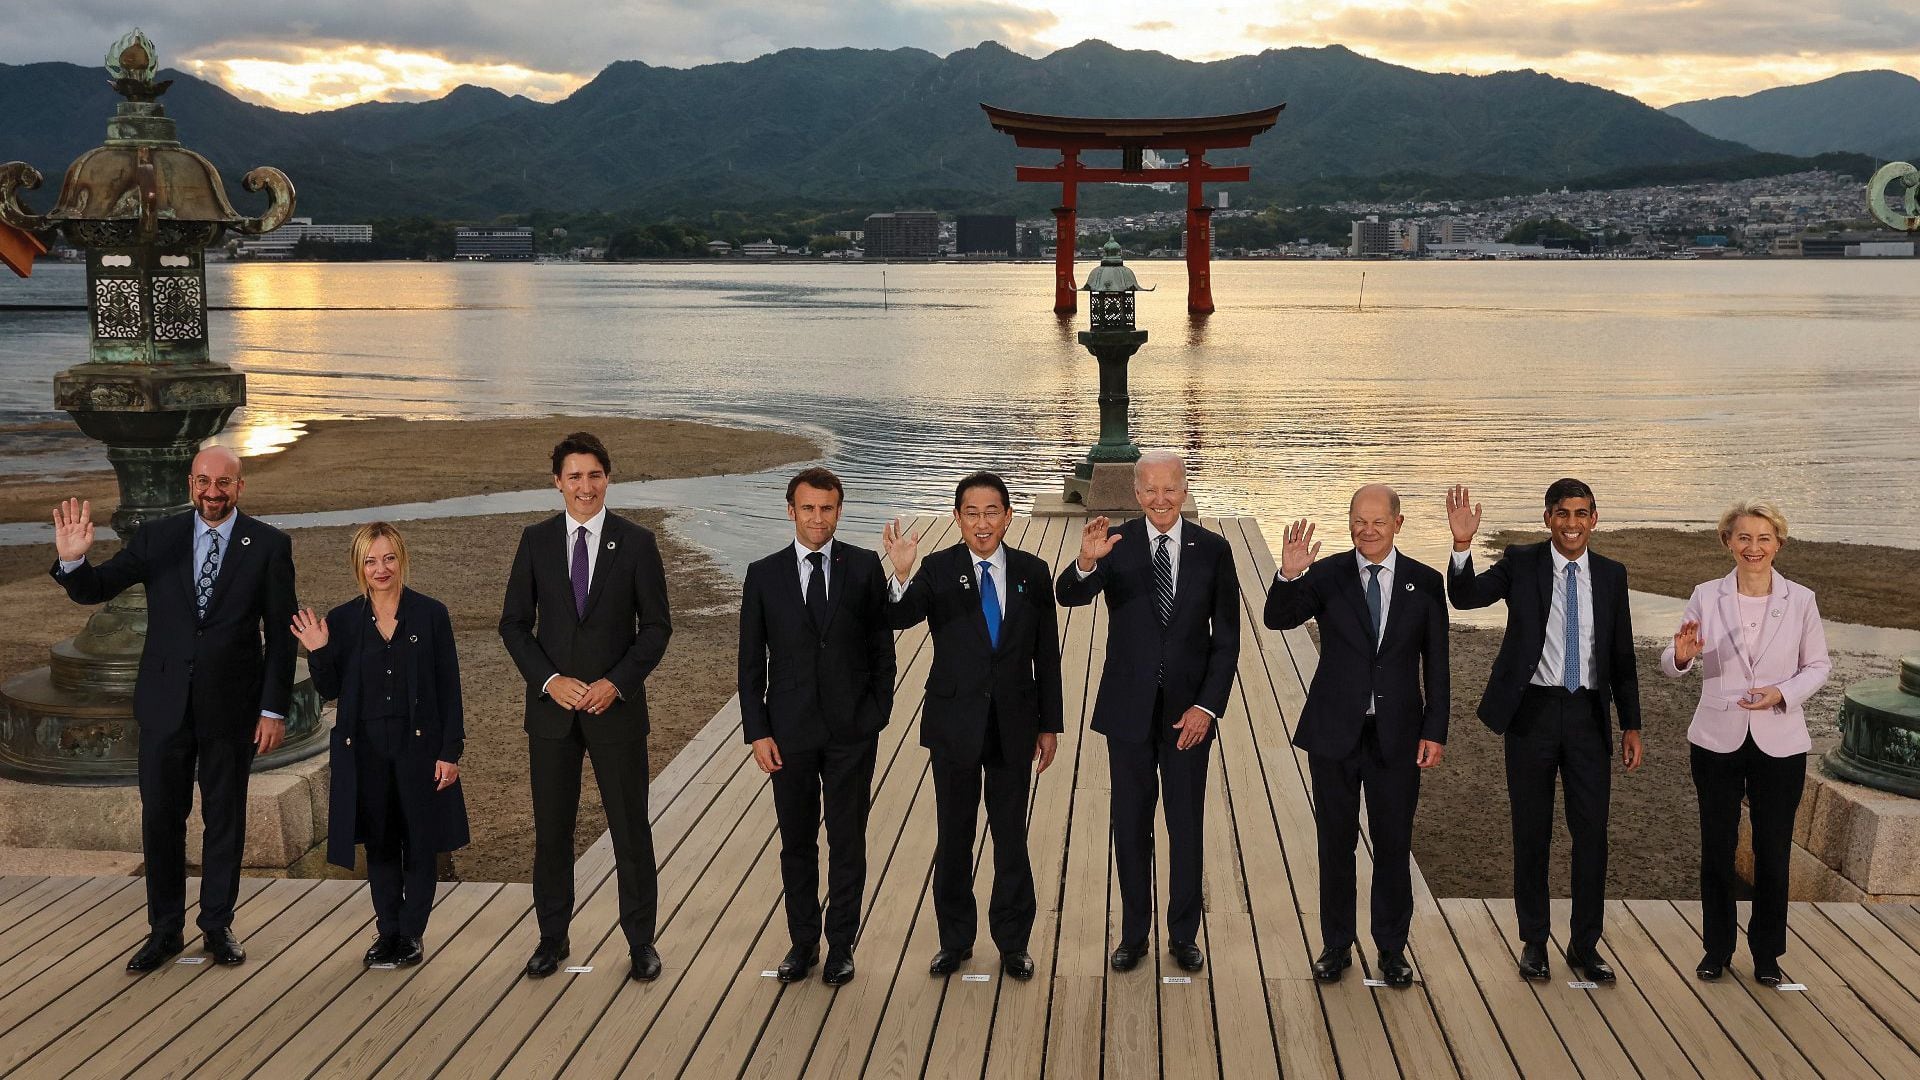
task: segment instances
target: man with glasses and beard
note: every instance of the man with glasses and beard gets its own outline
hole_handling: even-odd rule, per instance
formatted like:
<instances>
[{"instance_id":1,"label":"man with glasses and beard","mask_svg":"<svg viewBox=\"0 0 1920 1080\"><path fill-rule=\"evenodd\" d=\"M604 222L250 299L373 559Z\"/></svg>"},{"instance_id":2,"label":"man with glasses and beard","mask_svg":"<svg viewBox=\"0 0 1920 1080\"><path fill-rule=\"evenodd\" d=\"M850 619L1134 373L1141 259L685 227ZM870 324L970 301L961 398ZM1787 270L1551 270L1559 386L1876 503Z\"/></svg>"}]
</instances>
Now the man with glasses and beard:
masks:
<instances>
[{"instance_id":1,"label":"man with glasses and beard","mask_svg":"<svg viewBox=\"0 0 1920 1080\"><path fill-rule=\"evenodd\" d=\"M53 511L58 561L52 574L78 604L100 604L135 585L147 586L148 629L135 689L134 713L139 732L139 779L150 935L126 964L131 973L152 971L183 950L187 825L197 773L205 827L198 922L205 952L218 964L239 965L246 956L232 929L244 841L248 775L255 755L277 749L284 737L297 649L290 627L295 607L295 579L291 543L287 535L237 510L244 486L240 460L229 448L216 446L199 451L189 468L192 511L144 523L121 551L97 567L86 561L94 533L90 503L71 498Z\"/></svg>"}]
</instances>

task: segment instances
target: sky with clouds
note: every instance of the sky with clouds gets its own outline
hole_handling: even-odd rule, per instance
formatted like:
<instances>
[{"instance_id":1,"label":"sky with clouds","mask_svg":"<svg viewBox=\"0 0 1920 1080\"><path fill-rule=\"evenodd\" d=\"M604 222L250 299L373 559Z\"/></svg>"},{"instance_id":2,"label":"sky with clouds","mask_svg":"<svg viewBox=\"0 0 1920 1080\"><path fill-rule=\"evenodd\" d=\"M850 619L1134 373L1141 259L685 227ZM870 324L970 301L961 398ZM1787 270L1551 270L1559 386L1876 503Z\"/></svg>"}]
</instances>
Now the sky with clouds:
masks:
<instances>
[{"instance_id":1,"label":"sky with clouds","mask_svg":"<svg viewBox=\"0 0 1920 1080\"><path fill-rule=\"evenodd\" d=\"M1343 44L1365 55L1426 70L1477 73L1528 67L1631 94L1655 105L1810 81L1848 70L1890 68L1920 75L1920 14L1877 0L1315 0L527 0L174 0L144 8L118 0L64 0L15 13L0 26L0 63L59 60L94 64L136 16L168 63L218 81L250 100L303 111L364 101L431 99L466 81L549 101L564 96L613 60L632 59L674 67L750 58L785 47L916 47L943 54L991 39L1035 57L1089 38L1201 60L1299 45Z\"/></svg>"}]
</instances>

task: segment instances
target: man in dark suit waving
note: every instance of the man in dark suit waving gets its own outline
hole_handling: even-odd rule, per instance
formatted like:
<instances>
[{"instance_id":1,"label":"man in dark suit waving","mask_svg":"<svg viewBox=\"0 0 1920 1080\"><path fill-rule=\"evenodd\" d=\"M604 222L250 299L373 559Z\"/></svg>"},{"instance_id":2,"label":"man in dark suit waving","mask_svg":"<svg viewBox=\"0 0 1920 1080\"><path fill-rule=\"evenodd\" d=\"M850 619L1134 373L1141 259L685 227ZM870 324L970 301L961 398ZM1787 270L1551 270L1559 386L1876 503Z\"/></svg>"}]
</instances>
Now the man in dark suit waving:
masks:
<instances>
[{"instance_id":1,"label":"man in dark suit waving","mask_svg":"<svg viewBox=\"0 0 1920 1080\"><path fill-rule=\"evenodd\" d=\"M1477 715L1504 740L1514 846L1514 901L1523 948L1519 971L1526 979L1543 980L1550 976L1546 942L1550 934L1548 874L1556 775L1564 784L1565 814L1572 841L1572 913L1566 958L1588 981L1611 982L1615 975L1596 949L1603 927L1611 773L1610 701L1618 709L1624 767L1632 771L1642 763L1641 719L1626 570L1622 564L1588 551L1588 538L1599 517L1593 491L1579 480L1566 477L1546 489L1544 518L1549 541L1508 547L1501 560L1483 574L1473 571L1471 548L1482 512L1463 485L1452 488L1447 501L1453 549L1447 587L1454 607L1474 610L1504 599L1508 606L1507 628Z\"/></svg>"},{"instance_id":2,"label":"man in dark suit waving","mask_svg":"<svg viewBox=\"0 0 1920 1080\"><path fill-rule=\"evenodd\" d=\"M1286 630L1315 618L1320 631L1320 657L1292 742L1308 753L1318 841L1322 951L1312 966L1316 979L1335 982L1351 963L1350 948L1356 936L1356 850L1360 804L1364 792L1374 859L1370 916L1380 975L1391 986L1411 986L1413 971L1404 954L1412 915L1411 842L1421 771L1441 763L1450 708L1446 601L1441 574L1397 551L1394 541L1403 521L1398 493L1381 484L1361 488L1350 501L1349 526L1355 549L1317 562L1312 524L1297 520L1284 534L1280 574L1268 593L1264 622L1271 629Z\"/></svg>"},{"instance_id":3,"label":"man in dark suit waving","mask_svg":"<svg viewBox=\"0 0 1920 1080\"><path fill-rule=\"evenodd\" d=\"M206 952L221 965L243 963L244 952L231 930L244 843L248 776L254 756L277 749L284 737L296 652L291 626L296 601L291 542L285 534L237 510L244 485L239 457L223 446L199 451L188 469L193 511L144 523L117 555L97 567L85 561L94 536L90 504L68 499L54 514L59 562L52 572L76 603L101 604L135 584L147 586L148 630L135 689L134 713L139 732L139 780L150 937L126 964L130 972L150 972L183 949L187 824L197 772L205 822L199 924Z\"/></svg>"},{"instance_id":4,"label":"man in dark suit waving","mask_svg":"<svg viewBox=\"0 0 1920 1080\"><path fill-rule=\"evenodd\" d=\"M1152 924L1151 890L1154 862L1154 816L1160 788L1164 787L1170 893L1165 899L1169 951L1183 970L1200 971L1205 959L1196 942L1202 915L1203 827L1207 769L1216 721L1223 715L1232 686L1239 649L1239 591L1230 547L1222 537L1180 516L1188 488L1183 459L1170 451L1151 451L1134 463L1135 494L1144 516L1117 527L1097 516L1084 527L1078 560L1059 574L1055 594L1064 607L1086 605L1104 593L1108 609L1108 646L1091 725L1108 739L1112 833L1122 904L1121 934L1109 962L1114 971L1129 971L1143 958Z\"/></svg>"},{"instance_id":5,"label":"man in dark suit waving","mask_svg":"<svg viewBox=\"0 0 1920 1080\"><path fill-rule=\"evenodd\" d=\"M800 982L817 960L823 920L819 895L818 838L824 801L829 853L828 898L824 922L828 951L822 978L828 985L845 985L854 975L853 951L866 887L865 835L879 732L889 722L896 670L893 636L887 621L885 573L877 554L834 538L845 493L839 477L823 467L812 467L797 473L788 484L787 509L796 531L793 542L747 567L741 613L738 677L744 736L759 767L770 775L782 842L780 864L792 947L777 969L780 982Z\"/></svg>"},{"instance_id":6,"label":"man in dark suit waving","mask_svg":"<svg viewBox=\"0 0 1920 1080\"><path fill-rule=\"evenodd\" d=\"M882 536L895 573L889 580L889 619L896 630L928 621L934 649L922 717L921 744L929 749L936 796L937 835L932 888L941 946L930 964L930 974L949 975L971 956L977 922L972 884L973 842L983 793L994 849L994 877L987 921L1006 975L1025 981L1035 974L1028 944L1037 904L1027 845L1027 811L1031 776L1051 764L1064 723L1057 615L1047 563L1001 543L1012 519L1006 483L990 472L964 476L955 489L955 517L963 542L929 555L909 583L919 540L909 529L890 521Z\"/></svg>"},{"instance_id":7,"label":"man in dark suit waving","mask_svg":"<svg viewBox=\"0 0 1920 1080\"><path fill-rule=\"evenodd\" d=\"M571 951L567 933L573 910L574 837L584 756L591 754L615 853L620 922L632 955L631 979L650 981L660 975L661 961L655 946L657 878L648 808L647 708L644 681L663 658L671 630L665 574L657 544L650 530L606 510L605 497L611 473L610 456L598 437L582 432L566 436L551 452L554 481L564 500L564 512L524 529L512 567L499 626L500 636L527 684L525 716L535 823L534 904L541 937L525 971L534 978L552 974Z\"/></svg>"}]
</instances>

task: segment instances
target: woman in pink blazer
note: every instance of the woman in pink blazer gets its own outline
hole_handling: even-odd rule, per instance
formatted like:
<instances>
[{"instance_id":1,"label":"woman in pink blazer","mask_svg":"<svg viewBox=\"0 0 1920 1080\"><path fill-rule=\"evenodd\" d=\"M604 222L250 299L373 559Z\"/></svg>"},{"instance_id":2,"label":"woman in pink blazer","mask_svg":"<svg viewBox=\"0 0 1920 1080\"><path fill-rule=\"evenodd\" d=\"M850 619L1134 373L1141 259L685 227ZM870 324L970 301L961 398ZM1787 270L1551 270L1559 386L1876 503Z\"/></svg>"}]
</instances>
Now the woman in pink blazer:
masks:
<instances>
[{"instance_id":1,"label":"woman in pink blazer","mask_svg":"<svg viewBox=\"0 0 1920 1080\"><path fill-rule=\"evenodd\" d=\"M1662 656L1662 671L1673 678L1704 668L1702 691L1688 734L1701 823L1701 883L1705 953L1695 973L1702 979L1717 979L1729 964L1736 940L1734 855L1742 800L1749 806L1755 867L1754 900L1747 936L1757 982L1777 986L1783 978L1777 961L1786 944L1788 864L1793 824L1802 793L1810 739L1801 705L1826 682L1831 666L1814 593L1776 573L1772 563L1787 537L1787 523L1778 508L1767 502L1739 502L1721 516L1718 533L1735 558L1734 572L1694 589L1678 631Z\"/></svg>"}]
</instances>

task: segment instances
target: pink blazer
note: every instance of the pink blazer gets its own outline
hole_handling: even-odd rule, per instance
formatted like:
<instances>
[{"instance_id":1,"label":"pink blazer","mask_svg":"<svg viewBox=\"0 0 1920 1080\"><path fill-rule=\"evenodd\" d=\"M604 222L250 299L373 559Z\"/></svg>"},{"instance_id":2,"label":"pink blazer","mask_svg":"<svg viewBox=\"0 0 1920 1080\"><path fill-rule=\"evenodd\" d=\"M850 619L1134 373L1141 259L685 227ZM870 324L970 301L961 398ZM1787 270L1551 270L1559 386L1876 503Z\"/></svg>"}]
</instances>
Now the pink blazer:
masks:
<instances>
[{"instance_id":1,"label":"pink blazer","mask_svg":"<svg viewBox=\"0 0 1920 1080\"><path fill-rule=\"evenodd\" d=\"M1756 746L1771 757L1786 757L1812 748L1801 705L1828 679L1831 665L1814 593L1774 572L1766 624L1761 626L1756 656L1747 656L1742 646L1735 572L1695 587L1685 610L1683 621L1698 620L1703 651L1685 670L1676 666L1671 641L1660 658L1662 671L1673 678L1685 675L1696 666L1705 665L1702 693L1688 732L1689 741L1710 751L1729 753L1739 749L1750 731ZM1749 689L1775 685L1783 695L1783 705L1760 713L1743 709L1736 703Z\"/></svg>"}]
</instances>

